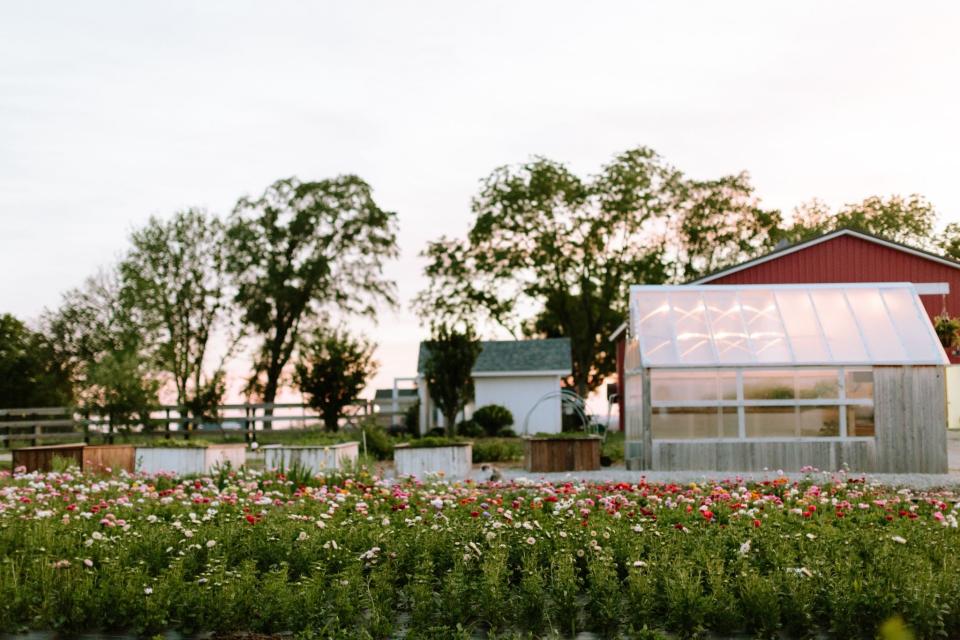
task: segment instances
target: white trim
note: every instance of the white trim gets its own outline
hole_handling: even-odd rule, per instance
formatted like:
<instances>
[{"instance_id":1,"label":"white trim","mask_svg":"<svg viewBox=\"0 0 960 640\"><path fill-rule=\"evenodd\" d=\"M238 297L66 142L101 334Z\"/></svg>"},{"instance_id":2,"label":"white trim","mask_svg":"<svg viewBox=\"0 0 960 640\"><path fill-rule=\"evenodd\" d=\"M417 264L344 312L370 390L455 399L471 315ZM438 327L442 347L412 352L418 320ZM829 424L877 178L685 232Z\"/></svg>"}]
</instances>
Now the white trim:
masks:
<instances>
[{"instance_id":1,"label":"white trim","mask_svg":"<svg viewBox=\"0 0 960 640\"><path fill-rule=\"evenodd\" d=\"M624 332L627 328L628 322L625 321L615 329L613 333L608 336L608 340L612 342L616 340L620 334Z\"/></svg>"},{"instance_id":2,"label":"white trim","mask_svg":"<svg viewBox=\"0 0 960 640\"><path fill-rule=\"evenodd\" d=\"M915 292L915 285L910 282L894 282L861 282L845 283L841 282L823 283L751 284L708 284L698 285L694 284L678 285L631 285L630 292L659 291L668 293L675 291L709 291L758 290L807 290L830 289L910 289Z\"/></svg>"},{"instance_id":3,"label":"white trim","mask_svg":"<svg viewBox=\"0 0 960 640\"><path fill-rule=\"evenodd\" d=\"M472 372L471 376L475 378L504 377L554 377L558 376L563 377L572 375L572 370L524 370L522 371L494 371Z\"/></svg>"},{"instance_id":4,"label":"white trim","mask_svg":"<svg viewBox=\"0 0 960 640\"><path fill-rule=\"evenodd\" d=\"M948 295L950 292L950 287L948 282L930 282L928 283L913 283L918 295Z\"/></svg>"},{"instance_id":5,"label":"white trim","mask_svg":"<svg viewBox=\"0 0 960 640\"><path fill-rule=\"evenodd\" d=\"M850 229L841 229L806 241L804 241L781 250L776 250L764 256L758 257L733 267L709 275L688 284L696 285L708 283L718 279L808 248L827 241L846 235L877 244L892 249L945 265L960 270L960 264L947 259L932 255L925 252L861 233Z\"/></svg>"}]
</instances>

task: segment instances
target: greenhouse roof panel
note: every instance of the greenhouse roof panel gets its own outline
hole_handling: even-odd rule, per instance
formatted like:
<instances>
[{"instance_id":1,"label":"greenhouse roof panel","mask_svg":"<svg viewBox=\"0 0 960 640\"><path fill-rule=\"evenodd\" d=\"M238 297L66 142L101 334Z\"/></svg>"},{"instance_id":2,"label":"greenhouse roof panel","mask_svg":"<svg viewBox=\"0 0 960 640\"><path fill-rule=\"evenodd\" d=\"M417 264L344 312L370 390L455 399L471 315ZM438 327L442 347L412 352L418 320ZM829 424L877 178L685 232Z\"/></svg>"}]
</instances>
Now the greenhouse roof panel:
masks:
<instances>
[{"instance_id":1,"label":"greenhouse roof panel","mask_svg":"<svg viewBox=\"0 0 960 640\"><path fill-rule=\"evenodd\" d=\"M949 362L912 283L854 284L635 286L631 288L630 329L639 346L641 364L646 367L787 366L826 365L943 365Z\"/></svg>"}]
</instances>

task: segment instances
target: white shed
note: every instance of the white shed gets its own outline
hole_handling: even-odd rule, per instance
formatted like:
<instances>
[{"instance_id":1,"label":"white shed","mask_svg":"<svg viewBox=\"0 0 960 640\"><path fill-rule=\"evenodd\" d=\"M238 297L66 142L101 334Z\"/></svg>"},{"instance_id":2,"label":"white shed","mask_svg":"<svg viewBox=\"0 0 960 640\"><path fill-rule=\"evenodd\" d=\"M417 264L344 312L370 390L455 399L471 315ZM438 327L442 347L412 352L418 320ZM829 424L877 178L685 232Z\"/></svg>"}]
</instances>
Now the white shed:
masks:
<instances>
[{"instance_id":1,"label":"white shed","mask_svg":"<svg viewBox=\"0 0 960 640\"><path fill-rule=\"evenodd\" d=\"M473 368L475 400L464 412L468 418L476 408L494 404L506 407L514 416L514 430L520 433L529 413L528 432L560 432L562 427L561 380L572 373L570 341L566 338L499 341L485 341L481 343L482 350ZM421 404L420 415L420 428L423 433L435 426L442 426L442 420L430 399L422 374L418 379L418 387ZM417 372L422 373L427 354L426 345L421 342Z\"/></svg>"}]
</instances>

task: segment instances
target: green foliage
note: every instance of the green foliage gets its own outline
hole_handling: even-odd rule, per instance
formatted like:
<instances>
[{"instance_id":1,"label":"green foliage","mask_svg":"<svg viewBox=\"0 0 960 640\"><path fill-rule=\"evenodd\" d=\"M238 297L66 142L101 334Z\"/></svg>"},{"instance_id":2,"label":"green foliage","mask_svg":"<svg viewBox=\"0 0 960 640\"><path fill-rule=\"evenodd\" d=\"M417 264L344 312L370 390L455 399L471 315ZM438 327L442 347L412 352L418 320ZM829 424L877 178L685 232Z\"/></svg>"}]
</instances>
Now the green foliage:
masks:
<instances>
[{"instance_id":1,"label":"green foliage","mask_svg":"<svg viewBox=\"0 0 960 640\"><path fill-rule=\"evenodd\" d=\"M485 405L477 409L472 416L472 420L480 426L488 436L492 437L497 435L504 429L514 424L514 418L509 409L499 405Z\"/></svg>"},{"instance_id":2,"label":"green foliage","mask_svg":"<svg viewBox=\"0 0 960 640\"><path fill-rule=\"evenodd\" d=\"M66 293L59 308L44 315L45 331L56 352L56 359L66 365L80 410L109 417L111 428L141 422L149 429L151 424L144 419L156 403L160 382L160 375L150 355L136 320L137 311L131 307L129 296L122 296L118 270L103 271L85 281L83 285Z\"/></svg>"},{"instance_id":3,"label":"green foliage","mask_svg":"<svg viewBox=\"0 0 960 640\"><path fill-rule=\"evenodd\" d=\"M849 228L922 248L935 248L935 232L938 216L934 206L922 196L914 194L907 197L894 195L884 198L877 196L868 197L861 202L848 204L833 212L823 201L813 200L795 208L791 225L784 232L784 239L792 242L800 241L841 228Z\"/></svg>"},{"instance_id":4,"label":"green foliage","mask_svg":"<svg viewBox=\"0 0 960 640\"><path fill-rule=\"evenodd\" d=\"M706 181L689 180L650 149L642 147L622 152L591 178L580 178L561 163L540 157L520 166L497 168L485 179L473 202L474 221L465 239L440 238L426 248L428 286L415 300L422 318L472 322L479 311L514 334L571 338L573 357L572 387L584 398L614 370L615 356L606 338L627 315L627 289L631 283L658 283L689 278L734 263L773 246L780 221L779 212L760 209L745 173Z\"/></svg>"},{"instance_id":5,"label":"green foliage","mask_svg":"<svg viewBox=\"0 0 960 640\"><path fill-rule=\"evenodd\" d=\"M472 419L459 422L456 427L456 433L461 436L471 438L476 438L485 436L486 434L483 428L477 422Z\"/></svg>"},{"instance_id":6,"label":"green foliage","mask_svg":"<svg viewBox=\"0 0 960 640\"><path fill-rule=\"evenodd\" d=\"M515 438L482 438L472 442L472 463L512 462L522 460L524 453L522 441Z\"/></svg>"},{"instance_id":7,"label":"green foliage","mask_svg":"<svg viewBox=\"0 0 960 640\"><path fill-rule=\"evenodd\" d=\"M453 435L457 416L474 397L474 386L472 370L482 346L469 325L462 331L445 324L434 325L431 339L425 343L427 351L422 373L427 385L432 400L444 416L449 436Z\"/></svg>"},{"instance_id":8,"label":"green foliage","mask_svg":"<svg viewBox=\"0 0 960 640\"><path fill-rule=\"evenodd\" d=\"M375 203L370 186L357 176L348 175L314 182L302 182L295 178L280 180L269 186L260 198L240 198L227 225L228 268L235 278L237 303L242 310L244 326L260 341L248 390L268 402L273 402L285 368L299 341L300 333L330 308L372 316L379 303L395 304L394 283L383 276L385 260L398 256L396 240L396 213L383 210Z\"/></svg>"},{"instance_id":9,"label":"green foliage","mask_svg":"<svg viewBox=\"0 0 960 640\"><path fill-rule=\"evenodd\" d=\"M72 401L72 392L69 375L64 363L56 357L54 348L49 340L41 333L33 331L9 313L0 317L0 408L21 408L70 405Z\"/></svg>"},{"instance_id":10,"label":"green foliage","mask_svg":"<svg viewBox=\"0 0 960 640\"><path fill-rule=\"evenodd\" d=\"M410 448L433 448L453 446L461 446L467 444L467 441L460 439L449 437L443 437L427 436L404 443Z\"/></svg>"},{"instance_id":11,"label":"green foliage","mask_svg":"<svg viewBox=\"0 0 960 640\"><path fill-rule=\"evenodd\" d=\"M934 320L934 327L940 341L944 348L948 350L960 346L960 318L952 318L948 315L944 313L937 316Z\"/></svg>"},{"instance_id":12,"label":"green foliage","mask_svg":"<svg viewBox=\"0 0 960 640\"><path fill-rule=\"evenodd\" d=\"M571 638L582 632L599 637L644 639L702 637L931 639L956 637L960 631L960 539L949 522L958 516L949 491L918 492L823 476L816 481L710 482L703 486L650 483L386 483L363 473L316 477L297 468L265 473L224 468L202 478L116 477L107 481L75 472L0 477L0 491L17 508L0 511L0 633L38 631L70 636L90 634L216 636L282 634L306 640L326 638ZM121 505L135 495L137 508L98 509L101 503Z\"/></svg>"},{"instance_id":13,"label":"green foliage","mask_svg":"<svg viewBox=\"0 0 960 640\"><path fill-rule=\"evenodd\" d=\"M307 398L309 405L320 412L326 429L331 432L339 430L339 418L344 408L355 401L366 384L367 380L376 373L377 365L373 358L374 345L368 341L355 339L342 329L321 328L316 330L306 341L296 365L294 380L296 385Z\"/></svg>"},{"instance_id":14,"label":"green foliage","mask_svg":"<svg viewBox=\"0 0 960 640\"><path fill-rule=\"evenodd\" d=\"M371 421L363 425L362 429L365 435L366 446L369 454L379 460L388 460L392 458L394 445L394 441L383 428Z\"/></svg>"},{"instance_id":15,"label":"green foliage","mask_svg":"<svg viewBox=\"0 0 960 640\"><path fill-rule=\"evenodd\" d=\"M545 432L537 432L530 437L540 439L555 439L574 440L598 438L598 434L592 434L580 431L565 431L561 432L553 432L549 433Z\"/></svg>"},{"instance_id":16,"label":"green foliage","mask_svg":"<svg viewBox=\"0 0 960 640\"><path fill-rule=\"evenodd\" d=\"M166 221L152 216L144 227L131 234L131 249L120 265L121 288L119 294L124 308L130 309L148 352L161 370L169 374L176 387L178 403L189 408L194 425L214 415L213 408L220 402L224 389L222 370L238 336L230 334L230 308L225 267L224 228L218 219L198 210L180 211ZM218 364L210 368L209 352L214 334L220 331L226 332L230 345Z\"/></svg>"}]
</instances>

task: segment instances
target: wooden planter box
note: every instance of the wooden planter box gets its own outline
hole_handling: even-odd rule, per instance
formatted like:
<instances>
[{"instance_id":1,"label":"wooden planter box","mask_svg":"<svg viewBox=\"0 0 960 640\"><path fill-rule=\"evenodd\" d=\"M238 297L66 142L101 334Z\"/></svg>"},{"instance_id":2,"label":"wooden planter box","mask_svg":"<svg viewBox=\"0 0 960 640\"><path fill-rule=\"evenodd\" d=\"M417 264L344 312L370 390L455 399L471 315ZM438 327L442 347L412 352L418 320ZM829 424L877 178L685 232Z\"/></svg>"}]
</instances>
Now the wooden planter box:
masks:
<instances>
[{"instance_id":1,"label":"wooden planter box","mask_svg":"<svg viewBox=\"0 0 960 640\"><path fill-rule=\"evenodd\" d=\"M134 472L136 458L134 445L124 444L126 445L94 445L85 447L83 451L83 471L93 473L108 473L121 471Z\"/></svg>"},{"instance_id":2,"label":"wooden planter box","mask_svg":"<svg viewBox=\"0 0 960 640\"><path fill-rule=\"evenodd\" d=\"M21 466L25 467L27 472L39 471L47 472L52 470L54 457L66 459L82 469L83 459L83 452L86 445L82 443L76 443L26 447L17 449L12 452L12 465L14 469Z\"/></svg>"},{"instance_id":3,"label":"wooden planter box","mask_svg":"<svg viewBox=\"0 0 960 640\"><path fill-rule=\"evenodd\" d=\"M417 448L405 443L396 445L394 452L394 460L395 472L397 476L411 476L421 477L431 474L440 474L445 477L462 478L468 475L472 466L472 445L468 443L447 446L426 448Z\"/></svg>"},{"instance_id":4,"label":"wooden planter box","mask_svg":"<svg viewBox=\"0 0 960 640\"><path fill-rule=\"evenodd\" d=\"M533 437L525 439L525 447L524 466L526 470L533 472L551 472L590 471L600 469L601 438L597 435L583 438L561 438Z\"/></svg>"},{"instance_id":5,"label":"wooden planter box","mask_svg":"<svg viewBox=\"0 0 960 640\"><path fill-rule=\"evenodd\" d=\"M187 448L181 447L171 448L136 446L136 471L148 473L172 473L179 476L204 474L209 473L217 466L229 462L234 468L238 468L246 463L246 445L242 443L235 444L213 444L206 447Z\"/></svg>"},{"instance_id":6,"label":"wooden planter box","mask_svg":"<svg viewBox=\"0 0 960 640\"><path fill-rule=\"evenodd\" d=\"M341 470L348 466L356 465L359 453L359 442L346 442L332 445L308 445L300 446L270 445L263 447L265 467L269 469L281 469L288 470L298 465L313 474L329 471Z\"/></svg>"}]
</instances>

